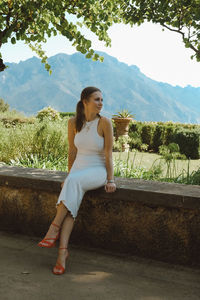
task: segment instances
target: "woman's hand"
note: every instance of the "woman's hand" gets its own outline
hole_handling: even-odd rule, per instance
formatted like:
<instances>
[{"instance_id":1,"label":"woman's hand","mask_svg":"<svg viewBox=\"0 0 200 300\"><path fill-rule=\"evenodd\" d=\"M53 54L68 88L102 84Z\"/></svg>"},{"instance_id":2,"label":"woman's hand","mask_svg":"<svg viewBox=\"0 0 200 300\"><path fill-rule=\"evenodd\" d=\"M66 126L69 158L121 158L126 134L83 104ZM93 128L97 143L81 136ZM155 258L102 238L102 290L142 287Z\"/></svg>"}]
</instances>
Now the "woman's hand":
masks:
<instances>
[{"instance_id":1,"label":"woman's hand","mask_svg":"<svg viewBox=\"0 0 200 300\"><path fill-rule=\"evenodd\" d=\"M105 186L105 191L109 193L115 192L116 190L116 184L114 183L110 183L108 182Z\"/></svg>"}]
</instances>

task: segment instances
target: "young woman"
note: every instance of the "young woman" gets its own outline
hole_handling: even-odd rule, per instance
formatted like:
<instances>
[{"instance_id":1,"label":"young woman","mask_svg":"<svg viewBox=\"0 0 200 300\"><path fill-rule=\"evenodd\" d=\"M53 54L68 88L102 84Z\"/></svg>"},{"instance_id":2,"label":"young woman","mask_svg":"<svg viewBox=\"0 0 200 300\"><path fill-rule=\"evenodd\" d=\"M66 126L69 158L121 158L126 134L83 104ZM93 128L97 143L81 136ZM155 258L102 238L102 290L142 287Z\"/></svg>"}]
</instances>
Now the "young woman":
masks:
<instances>
[{"instance_id":1,"label":"young woman","mask_svg":"<svg viewBox=\"0 0 200 300\"><path fill-rule=\"evenodd\" d=\"M65 262L69 255L68 248L68 243L79 208L85 192L89 190L95 189L105 185L106 192L110 193L116 191L116 186L114 182L112 154L113 138L112 122L107 118L99 115L103 105L103 100L101 91L95 87L87 87L82 91L80 100L77 104L75 117L69 119L68 124L68 141L69 145L68 160L68 176L62 185L62 189L57 202L57 213L44 239L37 245L49 248L55 246L56 239L60 238L57 262L53 270L53 274L62 275L65 271Z\"/></svg>"}]
</instances>

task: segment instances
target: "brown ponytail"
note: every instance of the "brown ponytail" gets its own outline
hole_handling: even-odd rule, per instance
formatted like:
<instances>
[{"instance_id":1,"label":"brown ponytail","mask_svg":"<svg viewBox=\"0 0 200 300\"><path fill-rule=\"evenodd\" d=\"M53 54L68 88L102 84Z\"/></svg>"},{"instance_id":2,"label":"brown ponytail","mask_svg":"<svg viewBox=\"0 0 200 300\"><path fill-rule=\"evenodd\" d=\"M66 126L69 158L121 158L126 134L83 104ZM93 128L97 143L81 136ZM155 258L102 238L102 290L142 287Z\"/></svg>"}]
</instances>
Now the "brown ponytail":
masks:
<instances>
[{"instance_id":1,"label":"brown ponytail","mask_svg":"<svg viewBox=\"0 0 200 300\"><path fill-rule=\"evenodd\" d=\"M83 102L84 98L87 101L89 101L89 98L91 94L97 91L101 92L101 90L95 87L86 87L86 88L82 90L81 94L80 101L78 101L76 108L76 117L75 121L76 131L79 132L80 132L82 128L85 121L84 107Z\"/></svg>"}]
</instances>

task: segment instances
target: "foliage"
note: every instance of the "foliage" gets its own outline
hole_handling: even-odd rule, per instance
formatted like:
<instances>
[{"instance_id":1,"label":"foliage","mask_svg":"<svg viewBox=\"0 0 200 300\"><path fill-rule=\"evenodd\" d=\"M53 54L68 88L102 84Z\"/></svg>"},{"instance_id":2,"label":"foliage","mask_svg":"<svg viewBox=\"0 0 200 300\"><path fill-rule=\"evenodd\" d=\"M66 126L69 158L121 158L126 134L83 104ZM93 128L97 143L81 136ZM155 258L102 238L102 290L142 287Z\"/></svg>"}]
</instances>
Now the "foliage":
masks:
<instances>
[{"instance_id":1,"label":"foliage","mask_svg":"<svg viewBox=\"0 0 200 300\"><path fill-rule=\"evenodd\" d=\"M159 153L165 161L166 165L167 163L167 168L166 177L168 178L175 177L176 175L176 167L175 160L178 159L186 159L186 156L181 154L180 151L179 145L175 143L171 143L167 146L163 145L159 147Z\"/></svg>"},{"instance_id":2,"label":"foliage","mask_svg":"<svg viewBox=\"0 0 200 300\"><path fill-rule=\"evenodd\" d=\"M166 152L169 153L169 152L174 153L173 159L166 160L154 154L153 157L157 157L152 160L152 154L143 154L136 150L132 152L126 153L115 153L114 158L114 172L115 176L132 178L136 178L148 180L154 180L164 182L170 182L179 183L200 185L200 168L196 169L198 162L189 160L187 160L187 168L183 167L186 165L186 161L180 160L180 153L177 153L178 160L175 159L176 153L179 149L178 145L172 143L169 147L165 148ZM194 170L191 172L190 168Z\"/></svg>"},{"instance_id":3,"label":"foliage","mask_svg":"<svg viewBox=\"0 0 200 300\"><path fill-rule=\"evenodd\" d=\"M0 121L0 160L6 163L10 163L12 159L12 161L20 162L29 160L29 164L36 157L42 161L46 161L54 162L62 160L65 161L67 157L68 150L67 133L67 121L60 121L50 122L46 120L42 122L36 122L33 124L26 124L5 129L5 128Z\"/></svg>"},{"instance_id":4,"label":"foliage","mask_svg":"<svg viewBox=\"0 0 200 300\"><path fill-rule=\"evenodd\" d=\"M6 128L14 127L18 125L19 126L25 124L32 124L35 122L35 118L34 117L30 117L28 118L24 116L24 114L15 110L4 110L4 112L0 112L0 121L5 127Z\"/></svg>"},{"instance_id":5,"label":"foliage","mask_svg":"<svg viewBox=\"0 0 200 300\"><path fill-rule=\"evenodd\" d=\"M152 147L153 151L157 153L159 151L159 147L163 144L163 126L160 126L158 123L155 128L154 134L152 142Z\"/></svg>"},{"instance_id":6,"label":"foliage","mask_svg":"<svg viewBox=\"0 0 200 300\"><path fill-rule=\"evenodd\" d=\"M191 172L193 173L186 172L185 170L176 178L174 180L175 183L189 184L196 185L200 185L200 168L196 171Z\"/></svg>"},{"instance_id":7,"label":"foliage","mask_svg":"<svg viewBox=\"0 0 200 300\"><path fill-rule=\"evenodd\" d=\"M113 145L113 151L118 151L116 152L120 151L120 152L125 150L127 147L130 141L131 140L129 136L123 135L121 136L119 136L117 140L115 137Z\"/></svg>"},{"instance_id":8,"label":"foliage","mask_svg":"<svg viewBox=\"0 0 200 300\"><path fill-rule=\"evenodd\" d=\"M163 28L177 33L181 35L184 44L186 48L192 49L196 53L190 58L196 57L196 61L200 61L200 0L175 0L157 0L159 1L152 0L148 0L140 1L136 0L134 1L118 1L123 3L121 6L122 10L121 14L126 24L135 24L139 25L146 21L160 24Z\"/></svg>"},{"instance_id":9,"label":"foliage","mask_svg":"<svg viewBox=\"0 0 200 300\"><path fill-rule=\"evenodd\" d=\"M180 149L180 153L184 154L188 157L196 159L200 158L200 125L190 124L185 124L169 122L139 122L135 121L130 124L129 129L129 136L131 140L129 143L131 148L135 148L141 150L141 144L149 144L149 151L154 151L155 153L159 152L159 147L162 145L168 146L171 143L175 143L179 145Z\"/></svg>"},{"instance_id":10,"label":"foliage","mask_svg":"<svg viewBox=\"0 0 200 300\"><path fill-rule=\"evenodd\" d=\"M75 116L76 113L74 112L60 112L61 119L62 118L67 117L71 117Z\"/></svg>"},{"instance_id":11,"label":"foliage","mask_svg":"<svg viewBox=\"0 0 200 300\"><path fill-rule=\"evenodd\" d=\"M129 151L126 160L121 159L120 155L118 159L114 159L114 176L121 177L131 178L135 178L149 180L158 180L162 172L161 166L160 165L154 166L148 170L144 167L139 166L135 164L135 160L137 153L137 151L134 151L134 156L132 161L131 162L130 164L129 159Z\"/></svg>"},{"instance_id":12,"label":"foliage","mask_svg":"<svg viewBox=\"0 0 200 300\"><path fill-rule=\"evenodd\" d=\"M118 112L111 117L113 117L116 118L114 117L119 118L134 118L134 115L126 109L124 109Z\"/></svg>"},{"instance_id":13,"label":"foliage","mask_svg":"<svg viewBox=\"0 0 200 300\"><path fill-rule=\"evenodd\" d=\"M199 11L200 0L176 0L163 0L153 1L155 0L134 1L114 0L102 1L62 0L0 0L0 47L10 40L13 45L16 41L21 40L28 44L32 50L36 52L45 64L46 69L50 71L50 67L47 61L47 57L40 44L47 41L47 37L55 36L59 33L68 39L77 50L86 55L87 58L93 58L93 60L102 59L91 47L91 41L85 38L81 30L83 25L96 34L100 41L104 41L107 47L111 42L107 32L113 23L125 22L125 24L140 25L146 21L160 24L162 27L180 34L184 43L186 48L191 48L195 53L192 57L196 57L197 61L200 61L200 9ZM0 53L0 72L6 68Z\"/></svg>"},{"instance_id":14,"label":"foliage","mask_svg":"<svg viewBox=\"0 0 200 300\"><path fill-rule=\"evenodd\" d=\"M142 126L141 135L142 143L145 144L149 145L149 149L152 149L152 144L153 136L155 129L155 127L150 124L144 124L143 128Z\"/></svg>"},{"instance_id":15,"label":"foliage","mask_svg":"<svg viewBox=\"0 0 200 300\"><path fill-rule=\"evenodd\" d=\"M55 159L52 157L46 158L48 157L41 159L39 155L35 154L36 155L31 154L27 155L28 154L24 154L24 156L15 159L11 159L9 164L15 166L25 167L32 168L46 169L53 170L66 171L67 161L67 157L63 157Z\"/></svg>"},{"instance_id":16,"label":"foliage","mask_svg":"<svg viewBox=\"0 0 200 300\"><path fill-rule=\"evenodd\" d=\"M65 119L52 122L47 119L41 122L36 119L33 124L26 123L21 125L17 124L13 127L7 128L0 121L0 161L11 165L56 170L67 171L67 165L68 146L67 139L67 123L68 119L64 118ZM170 143L169 145L160 147L161 159L156 154L140 153L136 150L126 153L119 153L119 157L116 156L117 152L113 154L114 160L114 172L115 176L119 176L133 178L139 178L147 180L155 180L200 185L200 169L197 170L198 165L198 161L192 161L188 160L188 167L184 169L183 164L187 163L180 160L185 157L180 154L180 147L174 143ZM126 140L121 139L121 145L125 142L129 142L128 136ZM142 157L145 157L145 161L150 160L146 167ZM146 145L142 144L143 150L146 150ZM179 161L181 165L181 169L177 165ZM190 171L191 167L193 171Z\"/></svg>"},{"instance_id":17,"label":"foliage","mask_svg":"<svg viewBox=\"0 0 200 300\"><path fill-rule=\"evenodd\" d=\"M180 129L176 131L176 132L173 139L180 147L180 152L184 154L189 158L194 159L198 159L200 156L200 129L192 129L194 130L188 129Z\"/></svg>"},{"instance_id":18,"label":"foliage","mask_svg":"<svg viewBox=\"0 0 200 300\"><path fill-rule=\"evenodd\" d=\"M34 122L34 118L17 117L0 117L0 121L3 123L6 128L13 127L18 126L16 125L29 124L33 124Z\"/></svg>"},{"instance_id":19,"label":"foliage","mask_svg":"<svg viewBox=\"0 0 200 300\"><path fill-rule=\"evenodd\" d=\"M85 38L81 31L83 25L96 34L100 40L105 42L106 46L110 45L110 39L107 33L108 28L115 22L119 22L119 8L115 1L99 1L65 0L9 0L0 0L0 47L11 39L11 43L14 44L20 39L30 46L32 50L36 52L45 64L46 69L50 70L45 53L41 47L41 43L47 41L47 37L55 36L59 33L68 39L77 50L86 55L87 58L100 59L99 55L91 48L91 41ZM4 71L5 67L1 58L0 65L0 71Z\"/></svg>"},{"instance_id":20,"label":"foliage","mask_svg":"<svg viewBox=\"0 0 200 300\"><path fill-rule=\"evenodd\" d=\"M133 149L141 150L141 148L142 142L140 133L136 131L129 131L130 142L129 143L131 151Z\"/></svg>"},{"instance_id":21,"label":"foliage","mask_svg":"<svg viewBox=\"0 0 200 300\"><path fill-rule=\"evenodd\" d=\"M50 107L46 107L39 111L36 117L36 118L40 120L38 121L44 121L42 120L48 119L50 121L54 121L62 119L60 117L60 113L51 107L49 106Z\"/></svg>"},{"instance_id":22,"label":"foliage","mask_svg":"<svg viewBox=\"0 0 200 300\"><path fill-rule=\"evenodd\" d=\"M1 97L0 100L0 113L3 112L5 112L9 110L9 104L4 102L4 101Z\"/></svg>"}]
</instances>

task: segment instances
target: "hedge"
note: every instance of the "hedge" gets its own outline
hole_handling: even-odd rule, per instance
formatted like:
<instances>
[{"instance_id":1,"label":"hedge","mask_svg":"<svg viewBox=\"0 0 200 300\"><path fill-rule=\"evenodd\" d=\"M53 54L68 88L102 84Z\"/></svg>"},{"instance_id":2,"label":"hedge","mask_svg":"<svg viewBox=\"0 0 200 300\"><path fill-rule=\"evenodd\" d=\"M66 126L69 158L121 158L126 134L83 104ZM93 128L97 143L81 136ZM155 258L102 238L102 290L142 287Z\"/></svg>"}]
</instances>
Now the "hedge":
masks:
<instances>
[{"instance_id":1,"label":"hedge","mask_svg":"<svg viewBox=\"0 0 200 300\"><path fill-rule=\"evenodd\" d=\"M192 124L185 124L169 122L144 122L132 121L129 126L129 136L131 140L130 143L130 149L135 148L140 150L142 144L149 144L149 150L157 153L160 145L168 145L171 143L176 143L179 145L181 153L186 155L188 158L192 158L196 159L200 158L200 125Z\"/></svg>"}]
</instances>

